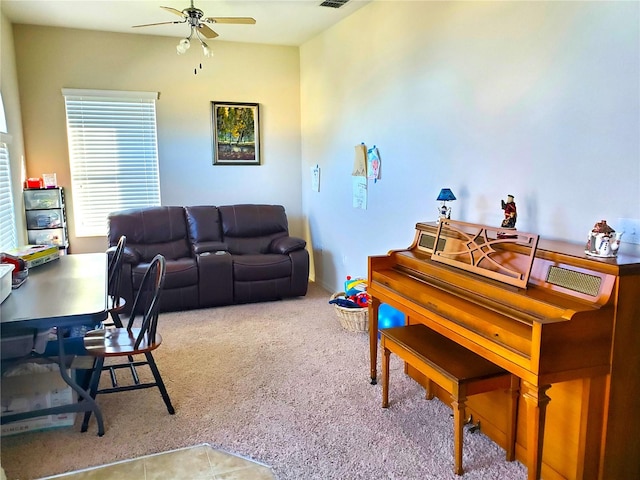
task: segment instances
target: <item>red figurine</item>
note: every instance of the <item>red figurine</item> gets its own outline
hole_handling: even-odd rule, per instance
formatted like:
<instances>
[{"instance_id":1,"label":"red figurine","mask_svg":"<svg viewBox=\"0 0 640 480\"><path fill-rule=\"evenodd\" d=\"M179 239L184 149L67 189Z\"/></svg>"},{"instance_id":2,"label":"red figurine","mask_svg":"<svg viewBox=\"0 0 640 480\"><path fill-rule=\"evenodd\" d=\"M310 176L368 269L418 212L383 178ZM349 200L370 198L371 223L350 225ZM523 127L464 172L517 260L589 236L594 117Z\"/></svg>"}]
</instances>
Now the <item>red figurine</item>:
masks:
<instances>
[{"instance_id":1,"label":"red figurine","mask_svg":"<svg viewBox=\"0 0 640 480\"><path fill-rule=\"evenodd\" d=\"M502 222L501 227L504 228L515 229L515 226L517 218L516 204L515 204L513 195L507 195L507 201L501 200L501 207L504 211L505 218Z\"/></svg>"}]
</instances>

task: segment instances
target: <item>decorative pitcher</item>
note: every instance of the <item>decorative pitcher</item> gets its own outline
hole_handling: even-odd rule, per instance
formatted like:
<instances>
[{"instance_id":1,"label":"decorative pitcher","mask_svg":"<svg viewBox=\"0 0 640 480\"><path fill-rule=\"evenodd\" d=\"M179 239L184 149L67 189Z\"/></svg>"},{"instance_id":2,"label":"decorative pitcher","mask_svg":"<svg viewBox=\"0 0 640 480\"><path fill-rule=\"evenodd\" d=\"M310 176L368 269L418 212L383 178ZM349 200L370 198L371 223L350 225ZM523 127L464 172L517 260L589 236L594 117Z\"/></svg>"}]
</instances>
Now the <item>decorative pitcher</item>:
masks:
<instances>
[{"instance_id":1,"label":"decorative pitcher","mask_svg":"<svg viewBox=\"0 0 640 480\"><path fill-rule=\"evenodd\" d=\"M592 256L603 257L615 257L617 254L623 232L617 232L606 223L606 220L602 220L595 224L592 230L588 233L587 242L585 249L585 253Z\"/></svg>"}]
</instances>

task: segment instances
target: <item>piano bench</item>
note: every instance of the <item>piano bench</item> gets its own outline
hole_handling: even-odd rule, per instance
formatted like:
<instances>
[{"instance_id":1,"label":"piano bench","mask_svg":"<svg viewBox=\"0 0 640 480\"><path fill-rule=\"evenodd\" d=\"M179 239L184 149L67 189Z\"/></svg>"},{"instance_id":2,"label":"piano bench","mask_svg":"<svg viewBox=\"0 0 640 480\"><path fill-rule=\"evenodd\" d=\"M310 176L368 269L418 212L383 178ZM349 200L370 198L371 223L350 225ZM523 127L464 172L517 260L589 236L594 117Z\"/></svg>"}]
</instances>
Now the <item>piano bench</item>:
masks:
<instances>
[{"instance_id":1,"label":"piano bench","mask_svg":"<svg viewBox=\"0 0 640 480\"><path fill-rule=\"evenodd\" d=\"M421 324L393 328L381 329L381 345L383 349L382 374L383 378L382 391L382 408L389 407L389 364L391 352L451 394L454 423L454 472L459 475L463 475L462 458L463 433L465 404L467 396L501 389L509 390L510 396L506 437L506 458L509 462L515 459L515 446L516 412L520 379L480 356ZM431 392L427 388L427 398L432 398Z\"/></svg>"}]
</instances>

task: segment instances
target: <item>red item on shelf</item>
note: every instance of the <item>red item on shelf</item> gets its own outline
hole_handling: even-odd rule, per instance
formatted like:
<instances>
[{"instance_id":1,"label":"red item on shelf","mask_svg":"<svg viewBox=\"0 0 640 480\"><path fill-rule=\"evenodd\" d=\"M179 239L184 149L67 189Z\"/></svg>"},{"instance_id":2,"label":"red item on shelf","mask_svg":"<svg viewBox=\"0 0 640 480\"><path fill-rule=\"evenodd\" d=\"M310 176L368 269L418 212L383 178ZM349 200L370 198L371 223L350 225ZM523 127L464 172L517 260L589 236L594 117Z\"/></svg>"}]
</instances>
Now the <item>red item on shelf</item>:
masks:
<instances>
[{"instance_id":1,"label":"red item on shelf","mask_svg":"<svg viewBox=\"0 0 640 480\"><path fill-rule=\"evenodd\" d=\"M26 181L27 188L43 188L43 183L41 178L28 178Z\"/></svg>"}]
</instances>

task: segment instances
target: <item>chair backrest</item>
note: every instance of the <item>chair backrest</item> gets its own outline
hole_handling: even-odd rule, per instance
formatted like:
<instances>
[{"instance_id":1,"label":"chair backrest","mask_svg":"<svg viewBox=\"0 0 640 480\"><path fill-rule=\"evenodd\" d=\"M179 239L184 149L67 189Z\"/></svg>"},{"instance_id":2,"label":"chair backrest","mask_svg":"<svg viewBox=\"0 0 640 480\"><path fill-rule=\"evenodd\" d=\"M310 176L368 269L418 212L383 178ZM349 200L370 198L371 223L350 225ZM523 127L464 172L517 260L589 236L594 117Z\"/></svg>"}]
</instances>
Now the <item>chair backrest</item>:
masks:
<instances>
[{"instance_id":1,"label":"chair backrest","mask_svg":"<svg viewBox=\"0 0 640 480\"><path fill-rule=\"evenodd\" d=\"M126 236L122 235L119 239L115 250L110 260L108 268L108 291L111 303L111 308L115 308L119 306L120 300L120 286L122 267L124 255L124 249L126 245Z\"/></svg>"},{"instance_id":2,"label":"chair backrest","mask_svg":"<svg viewBox=\"0 0 640 480\"><path fill-rule=\"evenodd\" d=\"M137 319L141 321L139 326L140 332L133 347L138 348L146 334L148 339L149 345L155 343L157 324L159 314L160 298L164 284L166 269L166 262L165 257L159 254L154 257L146 271L142 280L141 285L134 302L129 319L127 329L131 331Z\"/></svg>"}]
</instances>

